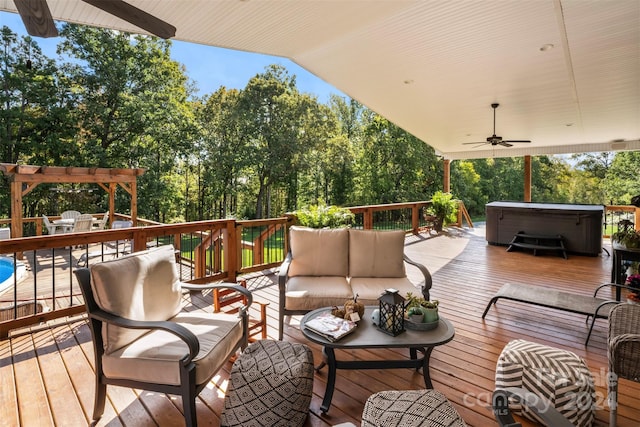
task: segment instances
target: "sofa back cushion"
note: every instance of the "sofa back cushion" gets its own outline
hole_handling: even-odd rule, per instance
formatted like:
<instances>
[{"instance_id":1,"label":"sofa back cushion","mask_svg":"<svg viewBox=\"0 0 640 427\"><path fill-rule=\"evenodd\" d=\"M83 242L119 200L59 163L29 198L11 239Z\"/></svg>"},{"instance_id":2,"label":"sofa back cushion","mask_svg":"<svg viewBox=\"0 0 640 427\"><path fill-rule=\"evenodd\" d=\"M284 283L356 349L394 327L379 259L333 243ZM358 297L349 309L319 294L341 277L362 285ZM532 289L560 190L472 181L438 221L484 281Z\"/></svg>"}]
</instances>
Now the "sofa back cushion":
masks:
<instances>
[{"instance_id":1,"label":"sofa back cushion","mask_svg":"<svg viewBox=\"0 0 640 427\"><path fill-rule=\"evenodd\" d=\"M349 276L354 277L405 277L406 273L403 259L405 234L403 230L393 231L349 230Z\"/></svg>"},{"instance_id":2,"label":"sofa back cushion","mask_svg":"<svg viewBox=\"0 0 640 427\"><path fill-rule=\"evenodd\" d=\"M288 273L289 276L341 276L346 277L348 273L348 251L349 237L347 228L333 229L314 229L303 227L292 226L289 231L290 247L292 258Z\"/></svg>"},{"instance_id":3,"label":"sofa back cushion","mask_svg":"<svg viewBox=\"0 0 640 427\"><path fill-rule=\"evenodd\" d=\"M154 321L167 320L175 316L181 309L181 288L177 271L173 246L167 245L150 250L135 253L91 266L91 285L96 302L101 309L127 319ZM105 350L108 354L132 342L149 331L123 328L106 324L102 332L105 345Z\"/></svg>"}]
</instances>

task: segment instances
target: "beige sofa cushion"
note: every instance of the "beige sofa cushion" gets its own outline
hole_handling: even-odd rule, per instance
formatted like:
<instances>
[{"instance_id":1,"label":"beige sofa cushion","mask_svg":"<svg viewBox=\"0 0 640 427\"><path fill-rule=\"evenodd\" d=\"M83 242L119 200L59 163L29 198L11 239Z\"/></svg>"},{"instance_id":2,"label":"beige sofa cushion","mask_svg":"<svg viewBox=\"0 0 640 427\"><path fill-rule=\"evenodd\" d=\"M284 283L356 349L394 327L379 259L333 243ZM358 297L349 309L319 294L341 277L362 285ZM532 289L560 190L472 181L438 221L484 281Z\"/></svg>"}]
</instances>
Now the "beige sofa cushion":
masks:
<instances>
[{"instance_id":1,"label":"beige sofa cushion","mask_svg":"<svg viewBox=\"0 0 640 427\"><path fill-rule=\"evenodd\" d=\"M391 231L349 230L349 275L352 277L394 277L398 278L406 276L405 268L403 259L405 234L403 230Z\"/></svg>"},{"instance_id":2,"label":"beige sofa cushion","mask_svg":"<svg viewBox=\"0 0 640 427\"><path fill-rule=\"evenodd\" d=\"M189 353L187 345L174 335L163 331L152 331L132 343L110 354L105 354L102 359L104 372L107 377L126 379L155 383L176 385L180 384L179 370L180 360ZM200 350L194 361L196 365L196 384L201 384L208 380L212 374L220 369L241 339L243 333L241 319L236 315L220 313L188 312L181 312L171 320L187 328L197 336L200 343Z\"/></svg>"},{"instance_id":3,"label":"beige sofa cushion","mask_svg":"<svg viewBox=\"0 0 640 427\"><path fill-rule=\"evenodd\" d=\"M285 305L288 310L303 310L307 311L322 307L338 305L343 306L345 302L353 297L351 289L345 276L326 276L322 277L304 276L289 277L285 297Z\"/></svg>"},{"instance_id":4,"label":"beige sofa cushion","mask_svg":"<svg viewBox=\"0 0 640 427\"><path fill-rule=\"evenodd\" d=\"M96 301L99 307L106 311L128 319L154 321L170 319L179 312L181 305L181 289L176 266L173 246L168 245L92 265L91 270L91 284ZM148 331L136 330L122 328L112 325L105 325L103 332L106 353L110 353L130 343Z\"/></svg>"},{"instance_id":5,"label":"beige sofa cushion","mask_svg":"<svg viewBox=\"0 0 640 427\"><path fill-rule=\"evenodd\" d=\"M363 277L355 278L350 278L350 283L353 294L358 296L358 301L365 305L379 305L378 298L383 294L385 290L390 288L397 289L402 297L406 299L406 295L409 291L415 296L421 296L421 289L417 287L406 277L400 278L377 278Z\"/></svg>"},{"instance_id":6,"label":"beige sofa cushion","mask_svg":"<svg viewBox=\"0 0 640 427\"><path fill-rule=\"evenodd\" d=\"M292 259L288 272L288 277L301 276L348 276L348 251L349 237L347 228L335 229L314 229L302 227L292 226L289 233Z\"/></svg>"}]
</instances>

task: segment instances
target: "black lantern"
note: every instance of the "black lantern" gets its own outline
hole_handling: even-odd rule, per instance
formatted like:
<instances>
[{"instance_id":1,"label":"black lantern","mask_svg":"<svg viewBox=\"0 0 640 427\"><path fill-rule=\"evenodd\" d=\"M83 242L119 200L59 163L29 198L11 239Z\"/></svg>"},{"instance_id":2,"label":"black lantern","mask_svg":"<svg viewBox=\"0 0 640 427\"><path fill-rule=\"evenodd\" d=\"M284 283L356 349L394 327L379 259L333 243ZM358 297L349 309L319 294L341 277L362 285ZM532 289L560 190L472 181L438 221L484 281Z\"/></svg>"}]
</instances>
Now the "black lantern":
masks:
<instances>
[{"instance_id":1,"label":"black lantern","mask_svg":"<svg viewBox=\"0 0 640 427\"><path fill-rule=\"evenodd\" d=\"M387 289L384 294L379 297L379 307L380 319L378 325L382 331L393 336L397 336L404 331L404 319L405 299L399 294L398 290L392 289Z\"/></svg>"}]
</instances>

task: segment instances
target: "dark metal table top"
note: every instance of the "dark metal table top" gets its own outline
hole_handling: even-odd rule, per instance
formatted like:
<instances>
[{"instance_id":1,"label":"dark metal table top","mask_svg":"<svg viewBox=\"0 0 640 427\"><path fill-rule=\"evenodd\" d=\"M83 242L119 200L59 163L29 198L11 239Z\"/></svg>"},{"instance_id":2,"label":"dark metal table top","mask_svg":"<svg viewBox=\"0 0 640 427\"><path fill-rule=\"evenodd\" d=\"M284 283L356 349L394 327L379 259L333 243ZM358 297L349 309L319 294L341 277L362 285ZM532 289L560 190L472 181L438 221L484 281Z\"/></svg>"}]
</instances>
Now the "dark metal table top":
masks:
<instances>
[{"instance_id":1,"label":"dark metal table top","mask_svg":"<svg viewBox=\"0 0 640 427\"><path fill-rule=\"evenodd\" d=\"M423 347L433 347L444 344L452 340L455 334L454 328L450 321L440 316L438 328L426 331L408 329L396 336L388 335L373 324L372 315L377 306L367 306L363 317L358 323L356 330L335 342L330 341L305 327L306 321L324 312L331 311L331 306L317 309L306 314L302 319L300 325L301 331L307 339L323 346L338 349L379 348L400 348Z\"/></svg>"}]
</instances>

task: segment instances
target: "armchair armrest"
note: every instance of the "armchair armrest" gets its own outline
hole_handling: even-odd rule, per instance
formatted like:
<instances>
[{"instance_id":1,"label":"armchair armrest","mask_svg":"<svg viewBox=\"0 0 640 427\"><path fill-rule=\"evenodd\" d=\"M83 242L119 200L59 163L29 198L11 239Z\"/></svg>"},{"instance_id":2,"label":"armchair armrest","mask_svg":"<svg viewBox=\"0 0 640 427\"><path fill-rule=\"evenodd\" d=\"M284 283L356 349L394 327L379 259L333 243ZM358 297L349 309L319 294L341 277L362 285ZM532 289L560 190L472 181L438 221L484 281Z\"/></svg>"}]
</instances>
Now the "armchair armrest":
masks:
<instances>
[{"instance_id":1,"label":"armchair armrest","mask_svg":"<svg viewBox=\"0 0 640 427\"><path fill-rule=\"evenodd\" d=\"M280 267L278 275L278 281L280 292L284 292L289 268L292 260L292 256L291 252L288 252L283 262Z\"/></svg>"},{"instance_id":2,"label":"armchair armrest","mask_svg":"<svg viewBox=\"0 0 640 427\"><path fill-rule=\"evenodd\" d=\"M614 337L610 340L608 346L609 362L610 368L624 378L629 378L635 375L640 375L640 367L638 363L639 362L633 363L634 355L640 354L640 334L621 334ZM626 375L622 376L621 373L623 370ZM625 365L626 367L621 369L621 365Z\"/></svg>"},{"instance_id":3,"label":"armchair armrest","mask_svg":"<svg viewBox=\"0 0 640 427\"><path fill-rule=\"evenodd\" d=\"M189 356L183 360L184 365L188 363L197 356L200 348L199 342L197 338L193 333L183 326L177 323L168 321L141 321L124 318L105 311L101 309L94 309L89 315L90 317L103 322L130 329L140 329L163 330L176 336L186 343L189 349Z\"/></svg>"},{"instance_id":4,"label":"armchair armrest","mask_svg":"<svg viewBox=\"0 0 640 427\"><path fill-rule=\"evenodd\" d=\"M253 302L253 296L251 292L243 286L226 283L215 283L197 284L187 283L181 282L181 288L191 291L211 290L216 289L230 289L239 293L246 297L247 303L240 308L240 313L246 313Z\"/></svg>"},{"instance_id":5,"label":"armchair armrest","mask_svg":"<svg viewBox=\"0 0 640 427\"><path fill-rule=\"evenodd\" d=\"M409 264L418 268L424 277L424 285L422 289L422 292L425 299L428 300L430 299L430 290L432 286L432 277L428 269L423 265L417 262L412 260L405 254L403 254L403 258L405 262Z\"/></svg>"},{"instance_id":6,"label":"armchair armrest","mask_svg":"<svg viewBox=\"0 0 640 427\"><path fill-rule=\"evenodd\" d=\"M570 422L547 401L523 388L513 387L506 387L508 388L495 390L493 394L492 404L495 417L501 427L519 427L522 425L516 422L510 412L509 407L509 397L514 399L528 408L543 420L547 426L558 427L574 427L574 425Z\"/></svg>"},{"instance_id":7,"label":"armchair armrest","mask_svg":"<svg viewBox=\"0 0 640 427\"><path fill-rule=\"evenodd\" d=\"M607 287L622 289L635 290L629 286L623 284L611 283L605 283L601 285L600 285L595 289L594 294L593 296L596 297L600 289Z\"/></svg>"}]
</instances>

